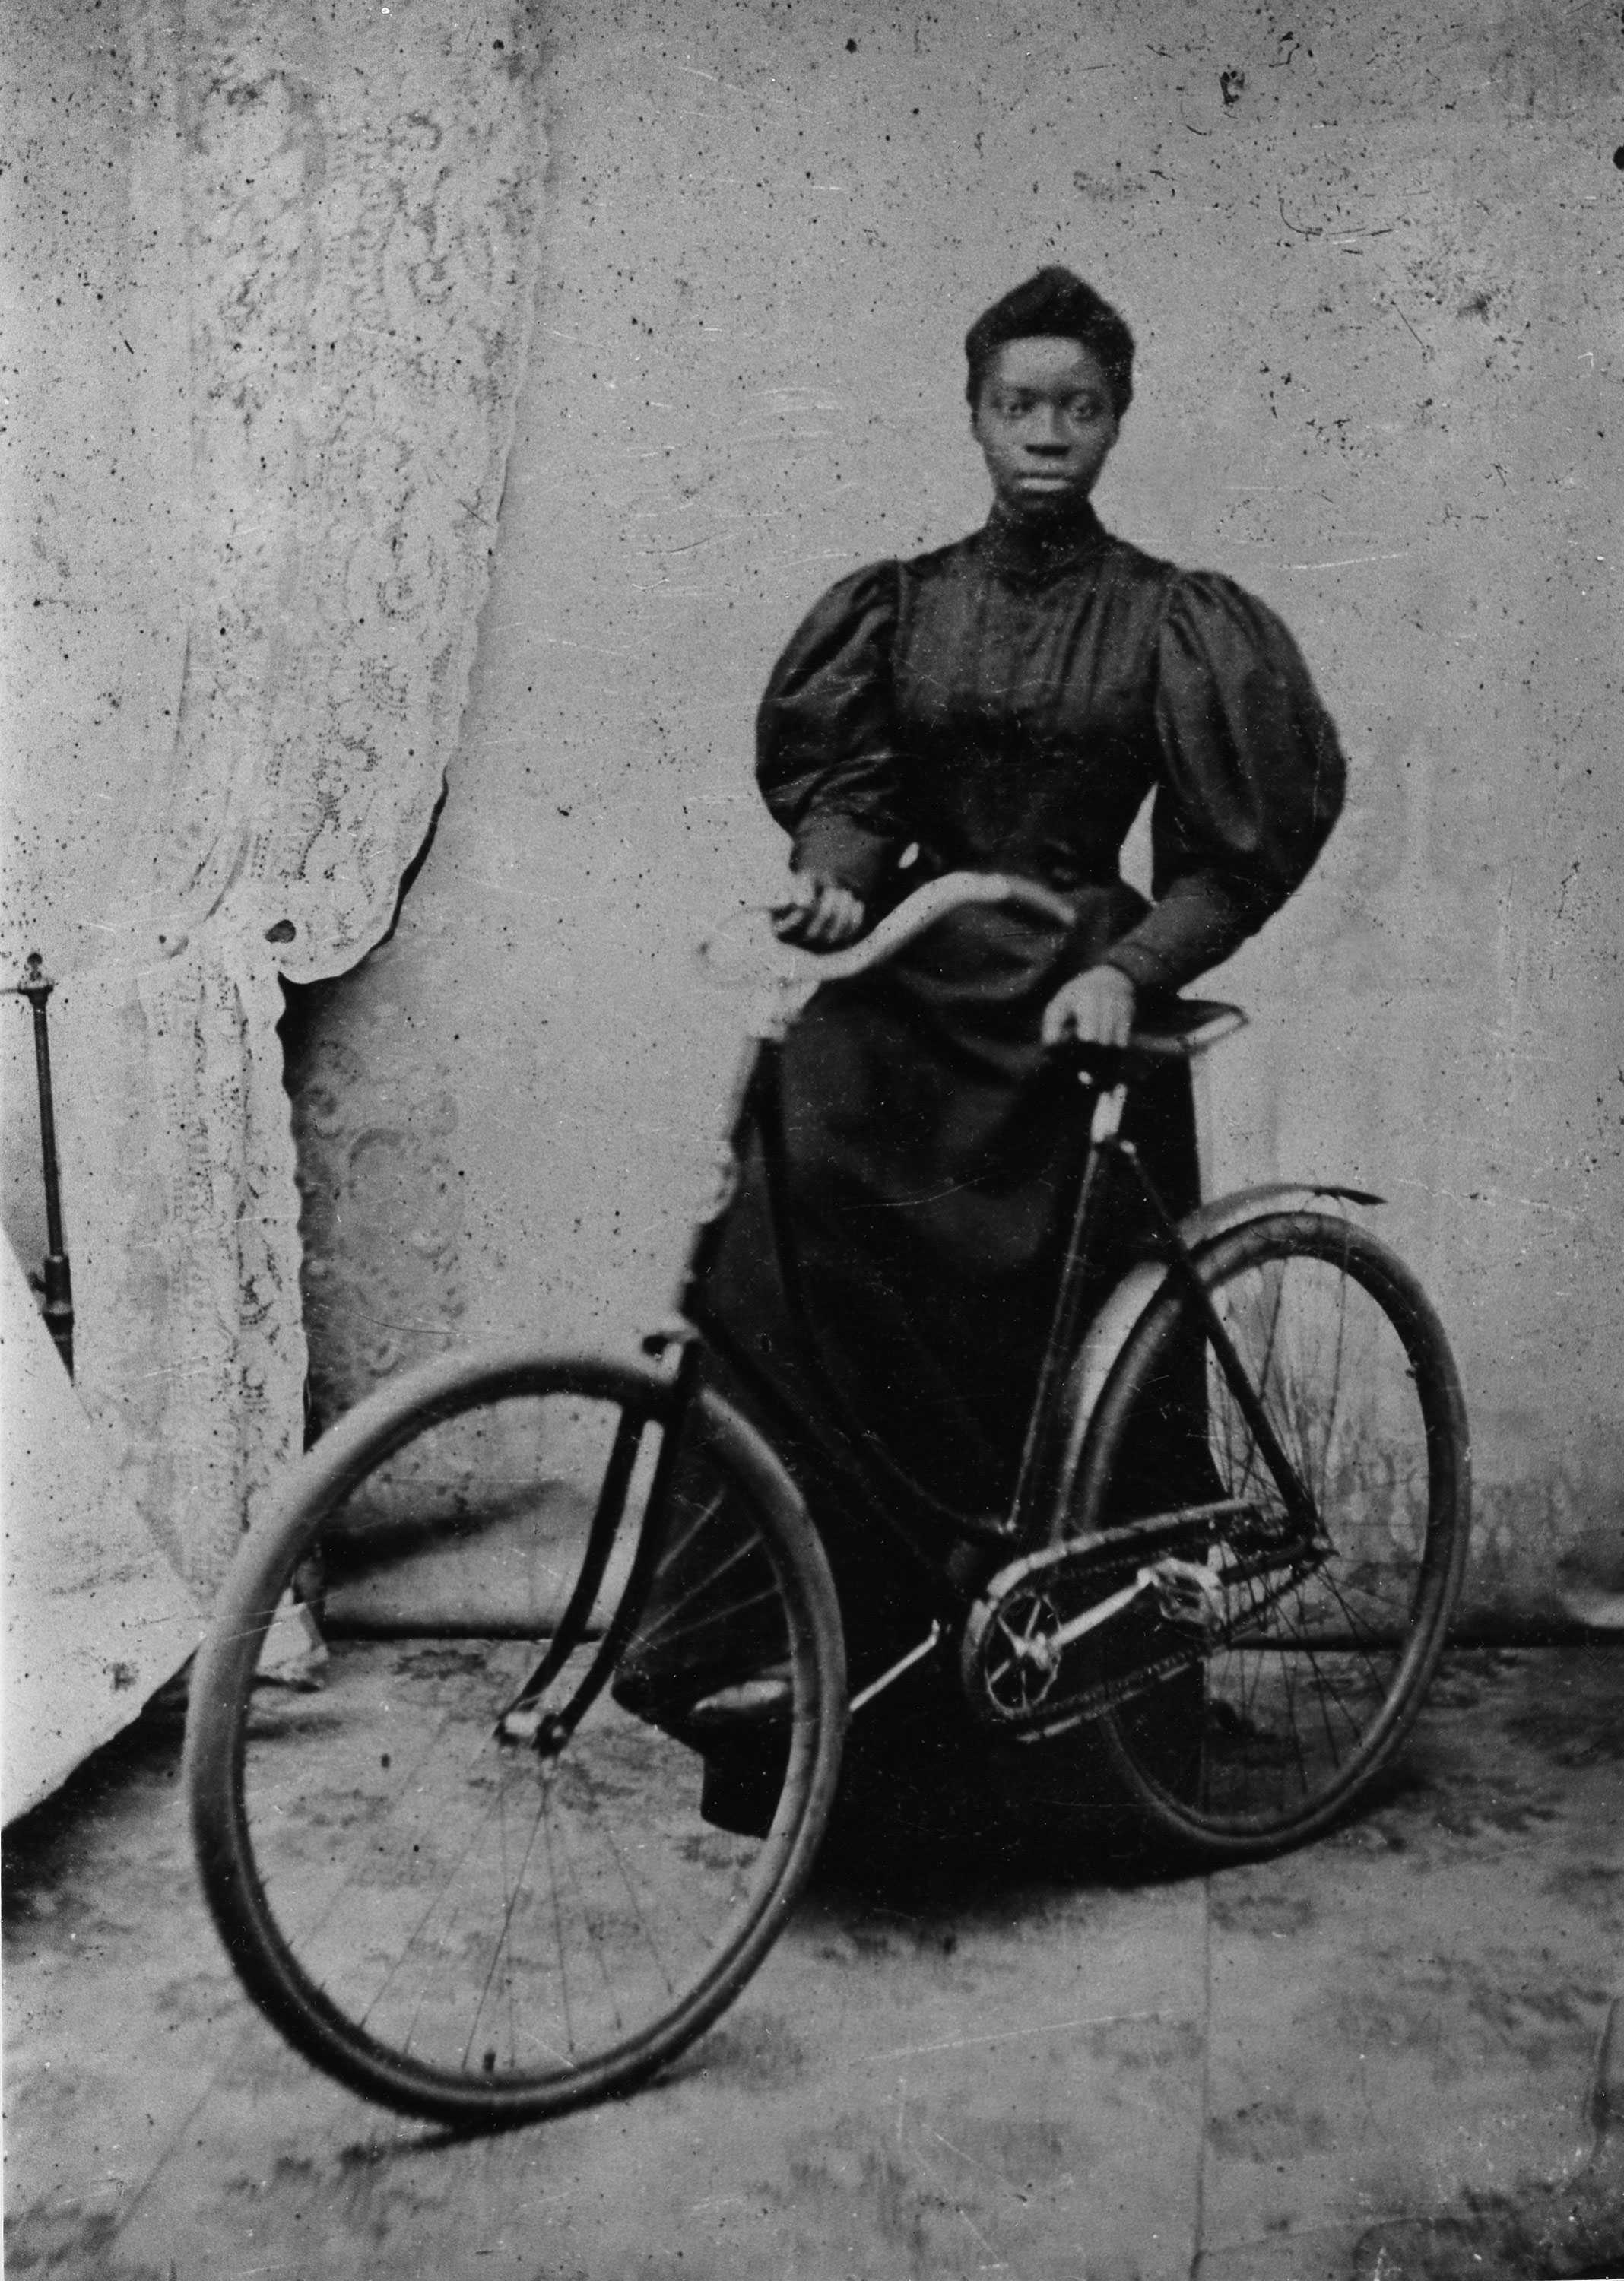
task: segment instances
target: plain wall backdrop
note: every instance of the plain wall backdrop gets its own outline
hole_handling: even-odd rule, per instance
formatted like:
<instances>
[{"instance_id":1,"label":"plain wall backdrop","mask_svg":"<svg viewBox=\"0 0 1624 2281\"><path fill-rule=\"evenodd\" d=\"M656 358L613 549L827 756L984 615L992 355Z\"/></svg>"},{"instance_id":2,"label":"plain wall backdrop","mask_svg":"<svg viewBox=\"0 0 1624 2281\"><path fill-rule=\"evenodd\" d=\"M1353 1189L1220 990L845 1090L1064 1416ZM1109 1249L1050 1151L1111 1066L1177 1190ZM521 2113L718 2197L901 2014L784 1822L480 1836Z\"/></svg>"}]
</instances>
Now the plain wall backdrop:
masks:
<instances>
[{"instance_id":1,"label":"plain wall backdrop","mask_svg":"<svg viewBox=\"0 0 1624 2281\"><path fill-rule=\"evenodd\" d=\"M1151 550L1233 574L1284 614L1306 651L1353 761L1349 810L1317 873L1289 910L1210 985L1249 1006L1255 1027L1210 1064L1204 1106L1213 1185L1299 1174L1369 1185L1391 1200L1377 1218L1435 1290L1464 1365L1480 1470L1477 1595L1543 1605L1559 1572L1624 1585L1620 1224L1624 1038L1614 908L1624 831L1616 759L1620 205L1610 103L1621 42L1605 9L1134 5L1035 12L995 4L893 12L747 4L548 11L551 216L542 297L468 717L439 830L391 944L315 1015L324 1133L306 1133L319 1272L313 1339L331 1402L435 1334L375 1326L454 1323L457 1334L622 1326L659 1311L736 1016L698 986L691 947L714 915L769 887L778 848L750 785L751 713L777 648L824 585L869 559L943 543L982 519L986 487L966 430L961 336L981 305L1045 259L1071 262L1120 303L1139 334L1138 394L1097 499L1106 522ZM379 1264L375 1241L404 1210L418 1249Z\"/></svg>"},{"instance_id":2,"label":"plain wall backdrop","mask_svg":"<svg viewBox=\"0 0 1624 2281\"><path fill-rule=\"evenodd\" d=\"M477 1334L620 1335L664 1305L738 1013L698 986L692 946L715 915L769 891L779 850L750 783L752 711L776 651L824 584L870 559L945 543L982 519L986 486L965 427L961 336L982 305L1044 260L1070 262L1119 303L1140 337L1139 392L1097 499L1106 523L1148 549L1233 574L1282 613L1306 652L1353 762L1349 810L1315 876L1286 914L1207 986L1249 1006L1255 1026L1211 1063L1204 1098L1211 1185L1295 1175L1352 1180L1390 1199L1377 1220L1428 1281L1458 1348L1477 1439L1480 1597L1539 1609L1565 1581L1624 1587L1620 1138L1624 1135L1624 1027L1615 908L1624 838L1617 723L1620 26L1607 5L1188 5L1179 0L1034 12L993 0L885 12L818 0L561 4L535 10L548 119L544 268L469 700L437 832L390 941L356 973L301 993L287 1032L305 1195L306 1302L317 1399L329 1413L397 1362ZM99 568L115 640L167 657L112 536ZM115 821L130 791L100 723L93 788ZM137 485L128 511L157 529L169 505Z\"/></svg>"}]
</instances>

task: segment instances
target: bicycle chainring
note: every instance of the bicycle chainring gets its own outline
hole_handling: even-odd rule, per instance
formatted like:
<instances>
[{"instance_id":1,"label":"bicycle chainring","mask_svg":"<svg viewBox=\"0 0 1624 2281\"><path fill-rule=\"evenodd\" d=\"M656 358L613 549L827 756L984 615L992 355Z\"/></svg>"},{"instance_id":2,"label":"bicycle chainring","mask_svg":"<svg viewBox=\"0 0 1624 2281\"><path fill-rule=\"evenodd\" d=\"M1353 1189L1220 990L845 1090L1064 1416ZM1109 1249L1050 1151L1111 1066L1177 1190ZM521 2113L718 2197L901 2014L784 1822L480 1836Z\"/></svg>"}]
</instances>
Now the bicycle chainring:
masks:
<instances>
[{"instance_id":1,"label":"bicycle chainring","mask_svg":"<svg viewBox=\"0 0 1624 2281\"><path fill-rule=\"evenodd\" d=\"M1017 1719L1040 1708L1058 1684L1062 1652L1054 1643L1063 1620L1054 1600L1041 1589L1023 1582L986 1607L986 1635L980 1650L980 1675L987 1697L1003 1717Z\"/></svg>"}]
</instances>

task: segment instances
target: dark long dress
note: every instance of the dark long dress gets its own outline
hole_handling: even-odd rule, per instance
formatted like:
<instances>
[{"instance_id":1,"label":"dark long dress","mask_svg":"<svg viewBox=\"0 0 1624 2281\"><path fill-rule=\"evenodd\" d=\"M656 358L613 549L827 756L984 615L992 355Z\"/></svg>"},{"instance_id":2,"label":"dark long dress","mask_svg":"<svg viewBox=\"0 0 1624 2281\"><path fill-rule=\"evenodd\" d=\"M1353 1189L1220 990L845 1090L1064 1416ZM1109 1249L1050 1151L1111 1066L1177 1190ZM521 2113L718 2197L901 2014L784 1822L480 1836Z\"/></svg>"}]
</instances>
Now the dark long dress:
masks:
<instances>
[{"instance_id":1,"label":"dark long dress","mask_svg":"<svg viewBox=\"0 0 1624 2281\"><path fill-rule=\"evenodd\" d=\"M1341 808L1345 769L1335 734L1293 640L1273 614L1221 576L1180 571L1108 535L1090 514L1059 542L1035 542L1001 522L941 552L870 567L832 587L803 622L775 669L758 718L758 782L773 815L793 834L793 862L836 877L878 910L929 875L957 868L1017 872L1061 892L1075 912L1070 927L994 909L961 912L873 976L820 991L785 1045L781 1084L798 1251L828 1372L865 1429L934 1496L961 1511L991 1514L1008 1496L1053 1299L1056 1266L1087 1133L1081 1090L1040 1048L1041 1009L1065 978L1103 959L1149 992L1173 990L1226 957L1283 902L1309 870ZM724 1319L800 1404L817 1397L799 1368L770 1260L757 1164L732 1214L712 1298ZM1141 1152L1175 1211L1197 1201L1188 1081L1181 1071L1135 1104ZM1117 876L1121 846L1146 796L1153 793L1154 902L1149 906Z\"/></svg>"}]
</instances>

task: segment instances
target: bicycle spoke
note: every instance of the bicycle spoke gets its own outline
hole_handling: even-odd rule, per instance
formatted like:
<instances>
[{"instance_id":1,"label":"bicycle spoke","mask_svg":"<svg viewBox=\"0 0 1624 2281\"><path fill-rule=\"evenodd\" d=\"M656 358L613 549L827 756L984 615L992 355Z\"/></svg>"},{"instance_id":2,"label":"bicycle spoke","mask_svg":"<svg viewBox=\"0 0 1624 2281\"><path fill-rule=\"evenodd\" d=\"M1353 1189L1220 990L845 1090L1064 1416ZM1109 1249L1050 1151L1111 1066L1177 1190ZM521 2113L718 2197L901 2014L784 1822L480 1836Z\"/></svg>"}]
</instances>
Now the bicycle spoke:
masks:
<instances>
[{"instance_id":1,"label":"bicycle spoke","mask_svg":"<svg viewBox=\"0 0 1624 2281\"><path fill-rule=\"evenodd\" d=\"M672 1637L685 1640L700 1629L733 1620L743 1608L777 1601L776 1580L770 1578L750 1602L728 1601L716 1604L716 1590L723 1578L744 1563L758 1558L758 1548L746 1542L725 1550L708 1574L685 1585L683 1597L657 1623L639 1629L639 1643L645 1650L668 1643ZM708 1606L708 1614L684 1625L682 1611L697 1604Z\"/></svg>"},{"instance_id":2,"label":"bicycle spoke","mask_svg":"<svg viewBox=\"0 0 1624 2281\"><path fill-rule=\"evenodd\" d=\"M594 1923L567 1833L567 1824L561 1815L557 1833L559 1850L564 1858L583 1921L587 1929L594 1959L608 1999L616 2030L623 2030L624 2022L604 1952L606 1945Z\"/></svg>"},{"instance_id":3,"label":"bicycle spoke","mask_svg":"<svg viewBox=\"0 0 1624 2281\"><path fill-rule=\"evenodd\" d=\"M436 1910L449 1903L451 1895L493 1815L504 1810L506 1783L499 1772L496 1794L476 1820L467 1843L442 1877L438 1889L406 1937L400 1953L358 2014L360 2024L367 2025L406 1966ZM443 1955L450 1939L454 1919L448 1915L437 1953ZM429 1983L425 1979L423 1992L406 2037L409 2044L417 2019L428 1999Z\"/></svg>"},{"instance_id":4,"label":"bicycle spoke","mask_svg":"<svg viewBox=\"0 0 1624 2281\"><path fill-rule=\"evenodd\" d=\"M541 1786L541 1813L549 1875L548 1880L557 1954L561 2006L563 2013L566 2051L573 2055L576 2046L569 1998L568 1970L562 1929L561 1906L557 1880L553 1872L553 1842L551 1805L551 1776L545 1774Z\"/></svg>"},{"instance_id":5,"label":"bicycle spoke","mask_svg":"<svg viewBox=\"0 0 1624 2281\"><path fill-rule=\"evenodd\" d=\"M1330 1376L1330 1393L1326 1406L1325 1427L1320 1453L1319 1479L1322 1489L1330 1479L1330 1453L1336 1424L1342 1384L1342 1369L1347 1324L1349 1295L1345 1278L1337 1286L1336 1324L1336 1343Z\"/></svg>"},{"instance_id":6,"label":"bicycle spoke","mask_svg":"<svg viewBox=\"0 0 1624 2281\"><path fill-rule=\"evenodd\" d=\"M777 1591L768 1587L754 1596L710 1611L682 1625L673 1622L661 1630L639 1636L639 1647L679 1645L691 1650L698 1641L719 1634L725 1639L744 1635L744 1621L751 1613L778 1605ZM786 1640L774 1645L787 1653Z\"/></svg>"},{"instance_id":7,"label":"bicycle spoke","mask_svg":"<svg viewBox=\"0 0 1624 2281\"><path fill-rule=\"evenodd\" d=\"M612 1832L605 1829L605 1839L624 1886L640 1931L657 1970L662 1976L668 1992L675 1992L675 1983L671 1979L662 1954L649 1926L620 1847Z\"/></svg>"},{"instance_id":8,"label":"bicycle spoke","mask_svg":"<svg viewBox=\"0 0 1624 2281\"><path fill-rule=\"evenodd\" d=\"M514 1914L536 1841L537 1833L546 1815L546 1791L545 1780L540 1786L540 1798L517 1880L511 1880L507 1867L506 1781L500 1784L504 1802L501 1813L503 1886L506 1901L488 1968L462 2054L462 2063L466 2068L489 1992L509 1937ZM510 2029L510 2059L516 2057L516 2027L514 2022L511 1972L507 1982Z\"/></svg>"}]
</instances>

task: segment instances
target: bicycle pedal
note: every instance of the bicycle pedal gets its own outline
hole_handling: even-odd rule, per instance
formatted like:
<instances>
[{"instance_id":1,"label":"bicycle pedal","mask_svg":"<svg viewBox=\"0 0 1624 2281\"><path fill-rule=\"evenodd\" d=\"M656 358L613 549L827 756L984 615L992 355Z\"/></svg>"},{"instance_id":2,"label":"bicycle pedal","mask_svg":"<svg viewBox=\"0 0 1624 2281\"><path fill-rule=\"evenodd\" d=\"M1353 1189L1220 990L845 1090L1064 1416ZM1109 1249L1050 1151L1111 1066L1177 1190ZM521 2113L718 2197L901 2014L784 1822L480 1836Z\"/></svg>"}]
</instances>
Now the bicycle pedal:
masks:
<instances>
[{"instance_id":1,"label":"bicycle pedal","mask_svg":"<svg viewBox=\"0 0 1624 2281\"><path fill-rule=\"evenodd\" d=\"M1230 1622L1230 1610L1225 1589L1226 1569L1215 1564L1198 1564L1168 1555L1143 1572L1162 1620L1173 1628L1192 1633L1201 1643L1216 1643L1225 1635Z\"/></svg>"}]
</instances>

